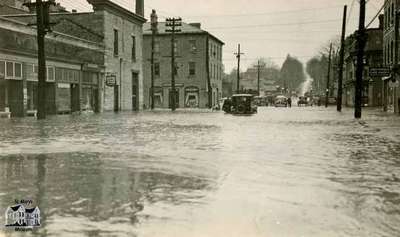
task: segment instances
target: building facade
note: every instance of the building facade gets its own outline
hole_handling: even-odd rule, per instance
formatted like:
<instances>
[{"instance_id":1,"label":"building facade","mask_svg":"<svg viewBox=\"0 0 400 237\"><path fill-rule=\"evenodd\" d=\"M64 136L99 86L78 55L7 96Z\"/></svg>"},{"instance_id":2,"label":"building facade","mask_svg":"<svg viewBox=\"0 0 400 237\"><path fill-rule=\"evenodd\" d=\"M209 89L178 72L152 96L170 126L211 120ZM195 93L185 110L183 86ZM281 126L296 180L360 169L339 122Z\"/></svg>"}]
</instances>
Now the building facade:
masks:
<instances>
[{"instance_id":1,"label":"building facade","mask_svg":"<svg viewBox=\"0 0 400 237\"><path fill-rule=\"evenodd\" d=\"M54 32L46 36L47 73L46 88L46 114L69 113L84 110L100 111L100 81L102 68L104 64L103 55L104 47L100 44ZM37 106L38 70L36 29L28 26L24 23L7 18L0 17L0 112L10 112L12 117L21 117L35 113Z\"/></svg>"},{"instance_id":2,"label":"building facade","mask_svg":"<svg viewBox=\"0 0 400 237\"><path fill-rule=\"evenodd\" d=\"M383 50L382 52L383 44L383 15L380 18L380 26L377 28L370 28L366 30L367 40L364 53L364 67L363 78L362 101L362 105L365 106L374 107L381 106L383 102L383 83L381 77L370 73L374 68L383 68ZM357 52L356 43L356 35L353 34L346 38L345 66L343 88L342 104L349 106L354 106L355 100L356 64L356 56Z\"/></svg>"},{"instance_id":3,"label":"building facade","mask_svg":"<svg viewBox=\"0 0 400 237\"><path fill-rule=\"evenodd\" d=\"M220 40L206 31L202 30L200 23L194 23L190 24L182 23L181 32L176 33L174 48L176 56L175 76L176 98L176 104L177 108L206 108L210 105L215 106L222 97L222 80L224 67L222 61L222 50L224 43ZM154 51L155 55L154 72L154 100L156 108L170 108L171 82L171 34L166 32L166 23L161 21L158 25L158 32L156 36ZM143 49L144 55L144 90L145 106L150 108L151 100L151 41L151 33L150 24L146 23L144 27L144 45Z\"/></svg>"},{"instance_id":4,"label":"building facade","mask_svg":"<svg viewBox=\"0 0 400 237\"><path fill-rule=\"evenodd\" d=\"M137 0L137 9L138 13L131 12L108 0L87 0L93 7L94 12L85 12L81 13L60 11L50 14L51 21L55 23L53 29L54 34L65 36L89 44L97 49L95 56L100 49L100 57L94 63L81 60L79 51L66 52L64 56L71 60L75 59L80 62L72 68L64 67L60 70L55 67L47 70L54 73L54 79L69 85L61 85L59 95L68 94L65 92L71 89L70 96L76 99L60 98L49 114L64 112L91 109L100 112L105 111L138 110L143 108L143 69L142 50L143 35L142 26L145 21L144 17L143 0ZM36 19L35 14L30 13L7 14L2 17L12 20L29 24L35 23ZM37 61L37 55L32 55L31 64ZM67 51L69 46L56 46ZM47 57L48 66L52 64L51 59ZM51 38L53 34L49 33L45 38ZM96 82L97 89L91 89ZM10 93L6 98L10 98L14 95ZM32 97L36 94L33 86L33 92ZM58 61L57 54L53 60ZM46 43L46 50L52 50L48 48ZM91 104L96 104L94 109ZM7 104L12 101L8 99ZM52 78L51 73L48 79Z\"/></svg>"},{"instance_id":5,"label":"building facade","mask_svg":"<svg viewBox=\"0 0 400 237\"><path fill-rule=\"evenodd\" d=\"M399 62L395 62L395 55L400 53L396 52L395 32L396 34L395 23L396 15L400 7L400 0L385 0L384 7L383 47L384 65L392 69L394 66L399 64ZM400 96L399 77L398 73L396 74L392 71L391 75L387 77L382 78L383 82L383 107L384 111L388 111L393 112L398 114L400 111Z\"/></svg>"}]
</instances>

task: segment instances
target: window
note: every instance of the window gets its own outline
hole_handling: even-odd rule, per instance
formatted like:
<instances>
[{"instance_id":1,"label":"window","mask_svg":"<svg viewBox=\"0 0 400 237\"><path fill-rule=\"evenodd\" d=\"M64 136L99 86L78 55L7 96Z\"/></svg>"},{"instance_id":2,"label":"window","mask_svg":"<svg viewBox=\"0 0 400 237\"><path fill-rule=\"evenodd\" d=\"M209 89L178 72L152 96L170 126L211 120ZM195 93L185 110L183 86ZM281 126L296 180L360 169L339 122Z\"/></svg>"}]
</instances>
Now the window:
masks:
<instances>
[{"instance_id":1,"label":"window","mask_svg":"<svg viewBox=\"0 0 400 237\"><path fill-rule=\"evenodd\" d=\"M4 77L5 75L5 61L0 61L0 77Z\"/></svg>"},{"instance_id":2,"label":"window","mask_svg":"<svg viewBox=\"0 0 400 237\"><path fill-rule=\"evenodd\" d=\"M156 76L160 76L160 64L161 63L157 62L155 63L154 64L154 75Z\"/></svg>"},{"instance_id":3,"label":"window","mask_svg":"<svg viewBox=\"0 0 400 237\"><path fill-rule=\"evenodd\" d=\"M196 66L195 62L189 62L189 75L193 76L194 75L196 74Z\"/></svg>"},{"instance_id":4,"label":"window","mask_svg":"<svg viewBox=\"0 0 400 237\"><path fill-rule=\"evenodd\" d=\"M178 52L178 44L176 40L174 42L174 53L177 54Z\"/></svg>"},{"instance_id":5,"label":"window","mask_svg":"<svg viewBox=\"0 0 400 237\"><path fill-rule=\"evenodd\" d=\"M14 73L13 64L12 62L6 62L6 76L9 77L14 77Z\"/></svg>"},{"instance_id":6,"label":"window","mask_svg":"<svg viewBox=\"0 0 400 237\"><path fill-rule=\"evenodd\" d=\"M190 49L192 53L196 52L197 50L196 40L191 40L189 41L190 45Z\"/></svg>"},{"instance_id":7,"label":"window","mask_svg":"<svg viewBox=\"0 0 400 237\"><path fill-rule=\"evenodd\" d=\"M118 49L119 47L118 40L119 42L118 37L118 30L116 29L114 29L114 55L117 56L119 52Z\"/></svg>"},{"instance_id":8,"label":"window","mask_svg":"<svg viewBox=\"0 0 400 237\"><path fill-rule=\"evenodd\" d=\"M22 78L22 64L20 63L16 63L14 64L15 66L15 78Z\"/></svg>"},{"instance_id":9,"label":"window","mask_svg":"<svg viewBox=\"0 0 400 237\"><path fill-rule=\"evenodd\" d=\"M174 75L177 76L178 74L178 63L175 62L174 69Z\"/></svg>"},{"instance_id":10,"label":"window","mask_svg":"<svg viewBox=\"0 0 400 237\"><path fill-rule=\"evenodd\" d=\"M17 79L22 79L22 63L12 62L5 62L5 76L6 78ZM4 66L4 63L3 64Z\"/></svg>"},{"instance_id":11,"label":"window","mask_svg":"<svg viewBox=\"0 0 400 237\"><path fill-rule=\"evenodd\" d=\"M47 76L46 80L52 82L56 81L55 80L54 71L54 67L47 67Z\"/></svg>"},{"instance_id":12,"label":"window","mask_svg":"<svg viewBox=\"0 0 400 237\"><path fill-rule=\"evenodd\" d=\"M134 36L132 36L132 53L131 51L132 55L132 61L136 61L136 37Z\"/></svg>"},{"instance_id":13,"label":"window","mask_svg":"<svg viewBox=\"0 0 400 237\"><path fill-rule=\"evenodd\" d=\"M156 41L154 45L154 53L160 53L160 43Z\"/></svg>"}]
</instances>

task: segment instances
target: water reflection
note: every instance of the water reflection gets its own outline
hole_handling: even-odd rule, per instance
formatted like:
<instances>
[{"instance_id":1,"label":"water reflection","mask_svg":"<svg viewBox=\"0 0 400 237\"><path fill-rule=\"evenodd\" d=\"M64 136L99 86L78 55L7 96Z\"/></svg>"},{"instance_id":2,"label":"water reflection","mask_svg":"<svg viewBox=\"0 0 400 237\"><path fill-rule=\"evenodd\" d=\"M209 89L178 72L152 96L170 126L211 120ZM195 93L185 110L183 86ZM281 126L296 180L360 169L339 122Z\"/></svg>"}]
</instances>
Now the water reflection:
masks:
<instances>
[{"instance_id":1,"label":"water reflection","mask_svg":"<svg viewBox=\"0 0 400 237\"><path fill-rule=\"evenodd\" d=\"M34 234L41 236L59 235L66 232L78 234L86 230L86 236L100 236L110 231L106 225L118 225L118 230L111 231L115 234L125 234L130 236L134 227L149 216L140 213L149 205L154 205L158 203L167 202L173 205L181 205L185 202L190 202L194 198L199 202L204 195L203 191L210 188L209 181L199 178L188 177L154 171L141 171L134 168L121 167L112 160L113 165L109 165L107 158L112 159L116 154L76 153L57 153L53 154L27 155L13 155L0 158L0 166L3 176L0 180L0 207L6 207L13 204L14 199L34 199L34 205L40 206L42 217L42 227L37 229ZM99 228L99 223L104 226ZM1 218L0 223L5 221Z\"/></svg>"}]
</instances>

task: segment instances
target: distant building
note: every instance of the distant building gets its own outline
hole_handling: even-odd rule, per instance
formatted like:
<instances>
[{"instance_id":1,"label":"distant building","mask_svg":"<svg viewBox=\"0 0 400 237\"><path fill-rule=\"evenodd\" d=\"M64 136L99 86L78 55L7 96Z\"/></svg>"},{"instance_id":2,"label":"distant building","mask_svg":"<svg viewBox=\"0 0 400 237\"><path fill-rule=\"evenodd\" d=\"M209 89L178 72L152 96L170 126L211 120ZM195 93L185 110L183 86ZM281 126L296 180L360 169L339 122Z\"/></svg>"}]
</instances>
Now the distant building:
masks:
<instances>
[{"instance_id":1,"label":"distant building","mask_svg":"<svg viewBox=\"0 0 400 237\"><path fill-rule=\"evenodd\" d=\"M179 108L207 108L210 102L213 107L222 96L222 79L224 67L222 61L222 50L224 43L218 38L206 31L201 29L200 23L182 23L181 32L176 33L175 52L177 57L176 58L175 84L177 92L176 97L176 106ZM171 80L171 33L166 33L166 26L165 22L158 22L158 32L156 36L155 51L155 78L154 83L155 107L162 108L170 108ZM149 107L151 103L150 93L151 87L151 34L150 23L144 24L144 96L145 100L144 104ZM211 82L211 92L208 88L208 82ZM211 93L211 101L209 101L209 93Z\"/></svg>"},{"instance_id":2,"label":"distant building","mask_svg":"<svg viewBox=\"0 0 400 237\"><path fill-rule=\"evenodd\" d=\"M261 67L260 70L260 95L274 95L277 89L277 84L276 82L279 76L279 69ZM248 68L246 72L241 73L240 84L240 91L250 91L257 92L258 86L258 69L253 67Z\"/></svg>"},{"instance_id":3,"label":"distant building","mask_svg":"<svg viewBox=\"0 0 400 237\"><path fill-rule=\"evenodd\" d=\"M384 65L387 67L394 68L392 67L400 62L395 62L395 31L395 16L396 12L400 9L400 1L396 0L385 0L384 11L383 43L383 51ZM400 113L400 97L399 76L392 73L389 77L383 77L383 106L385 110L396 113Z\"/></svg>"},{"instance_id":4,"label":"distant building","mask_svg":"<svg viewBox=\"0 0 400 237\"><path fill-rule=\"evenodd\" d=\"M383 88L382 77L371 76L369 72L371 68L379 68L383 67L383 15L380 18L380 24L378 28L370 28L366 30L367 40L364 55L364 64L362 98L362 102L363 106L382 106L383 97L382 92ZM355 101L356 63L356 56L357 52L356 45L356 35L353 34L346 38L345 67L343 87L343 99L342 103L347 106L354 106Z\"/></svg>"},{"instance_id":5,"label":"distant building","mask_svg":"<svg viewBox=\"0 0 400 237\"><path fill-rule=\"evenodd\" d=\"M53 32L46 35L46 44L48 72L48 79L55 82L54 86L49 87L47 105L50 114L88 110L92 110L100 112L106 110L138 110L143 107L142 32L142 24L146 21L143 17L144 11L143 7L137 7L137 13L133 13L109 0L87 0L93 6L94 12L73 13L63 12L61 5L55 9L56 13L51 13L50 20L55 23ZM31 86L27 83L29 75L33 75L31 80L37 81L37 47L35 40L36 33L34 28L25 26L36 22L36 15L31 13L2 14L9 24L18 25L32 36L27 42L18 37L13 43L25 46L19 48L15 51L7 51L7 57L3 56L6 51L0 51L0 71L4 62L6 82L1 82L1 70L0 74L0 109L9 106L13 116L23 116L25 110L21 108L21 100L24 104L22 107L35 109L35 100L37 83ZM16 94L8 87L2 86L2 84L10 84L10 79L17 79L23 81ZM0 39L9 42L10 34L1 34ZM29 52L29 60L25 58L16 58L15 54L25 55ZM11 71L11 65L16 76L7 75L7 71ZM137 0L137 6L143 6L143 0ZM66 37L70 41L62 41ZM64 62L64 64L57 64L57 62ZM13 30L17 26L8 29ZM60 41L66 43L61 45ZM29 69L30 65L34 69Z\"/></svg>"}]
</instances>

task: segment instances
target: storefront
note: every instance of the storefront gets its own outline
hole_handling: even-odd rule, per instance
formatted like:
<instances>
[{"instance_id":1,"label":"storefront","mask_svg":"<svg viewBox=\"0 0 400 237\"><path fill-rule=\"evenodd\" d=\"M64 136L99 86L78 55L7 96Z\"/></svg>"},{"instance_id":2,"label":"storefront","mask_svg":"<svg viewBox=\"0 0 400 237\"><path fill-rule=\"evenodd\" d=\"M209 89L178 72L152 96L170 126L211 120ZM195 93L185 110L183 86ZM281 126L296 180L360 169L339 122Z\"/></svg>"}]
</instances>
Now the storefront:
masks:
<instances>
[{"instance_id":1,"label":"storefront","mask_svg":"<svg viewBox=\"0 0 400 237\"><path fill-rule=\"evenodd\" d=\"M23 81L23 77L22 62L0 60L0 111L11 112L11 117L20 117L24 116L24 104Z\"/></svg>"},{"instance_id":2,"label":"storefront","mask_svg":"<svg viewBox=\"0 0 400 237\"><path fill-rule=\"evenodd\" d=\"M84 71L83 73L82 82L81 109L84 111L89 111L98 112L100 111L99 100L99 73L95 72L88 71Z\"/></svg>"},{"instance_id":3,"label":"storefront","mask_svg":"<svg viewBox=\"0 0 400 237\"><path fill-rule=\"evenodd\" d=\"M56 67L55 71L57 84L57 113L61 114L66 113L70 113L80 111L80 82L79 78L80 76L80 71L73 69Z\"/></svg>"}]
</instances>

